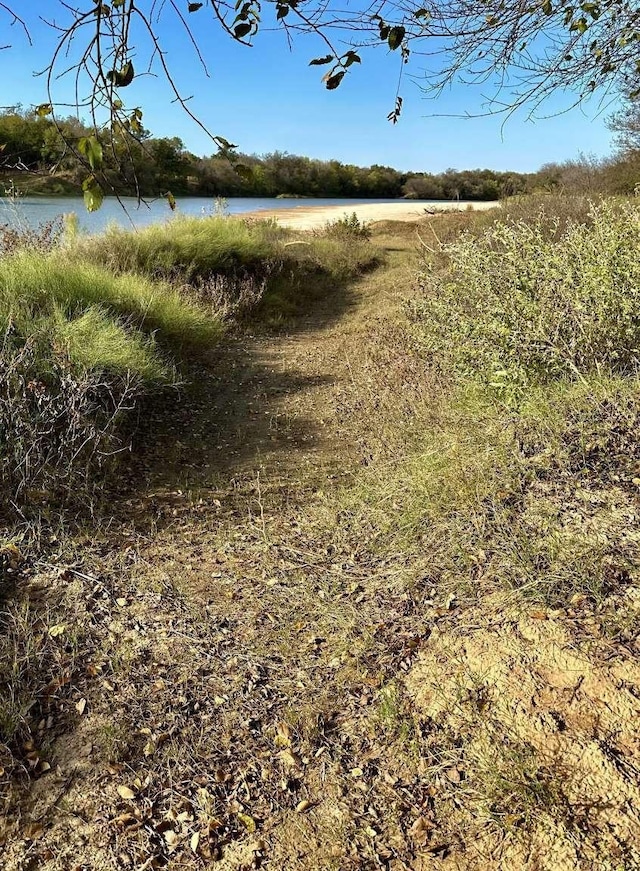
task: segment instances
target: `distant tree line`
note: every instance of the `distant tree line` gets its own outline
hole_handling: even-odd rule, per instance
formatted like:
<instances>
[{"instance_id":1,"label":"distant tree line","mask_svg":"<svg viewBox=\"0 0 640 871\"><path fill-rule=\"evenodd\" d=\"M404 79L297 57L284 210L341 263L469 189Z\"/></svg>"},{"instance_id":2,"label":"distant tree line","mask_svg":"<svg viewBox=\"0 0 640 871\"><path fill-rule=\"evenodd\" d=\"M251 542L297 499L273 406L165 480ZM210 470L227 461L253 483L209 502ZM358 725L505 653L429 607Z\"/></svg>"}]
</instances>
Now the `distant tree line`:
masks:
<instances>
[{"instance_id":1,"label":"distant tree line","mask_svg":"<svg viewBox=\"0 0 640 871\"><path fill-rule=\"evenodd\" d=\"M178 137L155 138L141 126L136 139L115 137L104 144L105 173L112 193L154 196L166 194L212 197L314 197L401 198L445 200L491 200L536 191L632 194L640 192L640 98L634 97L624 101L620 110L609 121L616 138L616 151L606 159L584 156L558 163L547 163L534 173L500 172L488 169L456 170L451 168L442 173L404 172L382 165L362 167L333 160L324 161L277 151L266 155L237 155L247 170L240 175L222 152L203 158L189 152ZM74 116L54 123L49 119L18 107L0 112L0 188L14 178L20 187L32 193L80 193L86 168L75 152L74 144L93 132Z\"/></svg>"},{"instance_id":2,"label":"distant tree line","mask_svg":"<svg viewBox=\"0 0 640 871\"><path fill-rule=\"evenodd\" d=\"M489 170L448 170L442 173L402 172L390 167L378 165L361 167L334 160L323 161L276 151L265 155L236 155L247 169L241 176L222 152L203 158L190 153L178 137L158 138L141 128L135 141L125 136L104 142L105 173L112 193L157 196L169 191L174 195L237 197L332 197L491 200L529 190L531 175ZM78 193L86 171L73 145L93 132L73 116L59 121L56 126L50 119L17 107L0 113L0 181L16 177L29 192Z\"/></svg>"}]
</instances>

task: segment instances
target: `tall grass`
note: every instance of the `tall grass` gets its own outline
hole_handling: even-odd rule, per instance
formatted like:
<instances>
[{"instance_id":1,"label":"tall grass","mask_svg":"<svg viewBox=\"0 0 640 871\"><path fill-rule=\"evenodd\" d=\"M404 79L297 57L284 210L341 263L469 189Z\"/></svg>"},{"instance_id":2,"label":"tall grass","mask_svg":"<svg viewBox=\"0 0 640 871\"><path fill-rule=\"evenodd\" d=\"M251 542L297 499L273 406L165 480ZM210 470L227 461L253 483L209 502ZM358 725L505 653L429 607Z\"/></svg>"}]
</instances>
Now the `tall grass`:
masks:
<instances>
[{"instance_id":1,"label":"tall grass","mask_svg":"<svg viewBox=\"0 0 640 871\"><path fill-rule=\"evenodd\" d=\"M92 306L99 307L144 333L181 345L214 343L220 334L221 325L215 314L189 301L175 289L165 284L152 282L141 277L132 275L115 276L97 266L87 263L69 263L60 252L46 257L25 252L0 260L0 319L6 323L9 319L20 329L23 321L30 322L50 317L56 309L71 320Z\"/></svg>"},{"instance_id":2,"label":"tall grass","mask_svg":"<svg viewBox=\"0 0 640 871\"><path fill-rule=\"evenodd\" d=\"M231 275L259 270L267 262L274 259L277 243L283 232L272 221L258 221L248 222L219 216L203 218L179 216L164 223L152 225L134 232L113 226L101 235L78 240L75 254L104 266L112 272L135 272L158 278L186 281L205 279L215 274Z\"/></svg>"},{"instance_id":3,"label":"tall grass","mask_svg":"<svg viewBox=\"0 0 640 871\"><path fill-rule=\"evenodd\" d=\"M114 276L96 265L66 260L61 252L44 253L28 249L0 259L0 471L4 499L23 503L35 491L46 491L51 498L85 495L93 489L92 474L105 458L118 449L122 422L141 396L174 380L175 356L185 346L211 347L221 334L221 319L217 314L186 299L175 288L135 275Z\"/></svg>"},{"instance_id":4,"label":"tall grass","mask_svg":"<svg viewBox=\"0 0 640 871\"><path fill-rule=\"evenodd\" d=\"M376 249L366 241L367 233L350 225L327 228L317 233L303 233L281 228L274 220L249 219L218 216L207 218L179 218L133 232L113 227L101 236L77 238L69 244L67 254L75 260L96 263L119 275L135 274L169 281L186 294L209 304L217 304L227 319L253 316L255 320L273 325L301 312L311 300L330 295L367 269L373 267L379 259Z\"/></svg>"}]
</instances>

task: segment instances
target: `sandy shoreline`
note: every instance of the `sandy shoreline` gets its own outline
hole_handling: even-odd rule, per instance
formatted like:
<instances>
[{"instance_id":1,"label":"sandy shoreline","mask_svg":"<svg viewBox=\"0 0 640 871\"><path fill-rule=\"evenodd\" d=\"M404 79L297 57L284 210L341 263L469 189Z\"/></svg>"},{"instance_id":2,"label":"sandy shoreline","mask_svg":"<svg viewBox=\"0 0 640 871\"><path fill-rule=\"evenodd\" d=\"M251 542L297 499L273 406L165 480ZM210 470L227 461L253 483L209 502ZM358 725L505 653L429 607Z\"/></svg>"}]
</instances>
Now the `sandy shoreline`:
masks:
<instances>
[{"instance_id":1,"label":"sandy shoreline","mask_svg":"<svg viewBox=\"0 0 640 871\"><path fill-rule=\"evenodd\" d=\"M473 210L484 210L498 206L499 202L448 202L434 203L426 205L408 200L395 203L369 203L350 206L322 206L302 205L291 209L255 211L241 215L241 217L266 218L274 218L283 226L301 230L309 230L321 227L329 221L335 220L355 212L360 221L367 222L394 220L410 222L422 220L427 215L426 208L431 212L440 211L465 211L470 205Z\"/></svg>"}]
</instances>

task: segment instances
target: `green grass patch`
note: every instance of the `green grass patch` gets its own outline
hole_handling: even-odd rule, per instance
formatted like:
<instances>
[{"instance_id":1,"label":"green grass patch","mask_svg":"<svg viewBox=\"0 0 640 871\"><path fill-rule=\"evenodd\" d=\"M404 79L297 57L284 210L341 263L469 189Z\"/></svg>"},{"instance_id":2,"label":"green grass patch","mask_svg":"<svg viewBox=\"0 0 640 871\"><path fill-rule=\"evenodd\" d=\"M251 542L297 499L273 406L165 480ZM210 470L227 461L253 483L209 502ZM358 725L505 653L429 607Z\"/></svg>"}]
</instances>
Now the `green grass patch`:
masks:
<instances>
[{"instance_id":1,"label":"green grass patch","mask_svg":"<svg viewBox=\"0 0 640 871\"><path fill-rule=\"evenodd\" d=\"M185 348L209 348L218 340L223 326L217 312L192 302L168 285L131 274L115 276L96 265L65 260L62 252L45 253L27 250L0 259L0 470L5 498L18 504L34 498L52 500L85 497L96 488L95 470L108 464L121 447L122 424L142 397L175 380L175 366Z\"/></svg>"},{"instance_id":2,"label":"green grass patch","mask_svg":"<svg viewBox=\"0 0 640 871\"><path fill-rule=\"evenodd\" d=\"M77 317L94 305L143 333L179 345L205 345L216 341L221 331L221 325L215 314L189 301L175 289L167 285L131 275L115 276L93 264L68 262L60 252L47 256L26 252L0 261L0 317L5 324L10 320L26 336L31 322L51 317L55 311L62 312L68 320Z\"/></svg>"},{"instance_id":3,"label":"green grass patch","mask_svg":"<svg viewBox=\"0 0 640 871\"><path fill-rule=\"evenodd\" d=\"M103 234L78 240L75 253L82 258L97 262L115 273L132 272L159 278L190 282L221 274L231 275L260 271L277 256L277 244L283 233L272 221L245 221L219 216L204 218L177 216L168 221L134 231L112 226Z\"/></svg>"}]
</instances>

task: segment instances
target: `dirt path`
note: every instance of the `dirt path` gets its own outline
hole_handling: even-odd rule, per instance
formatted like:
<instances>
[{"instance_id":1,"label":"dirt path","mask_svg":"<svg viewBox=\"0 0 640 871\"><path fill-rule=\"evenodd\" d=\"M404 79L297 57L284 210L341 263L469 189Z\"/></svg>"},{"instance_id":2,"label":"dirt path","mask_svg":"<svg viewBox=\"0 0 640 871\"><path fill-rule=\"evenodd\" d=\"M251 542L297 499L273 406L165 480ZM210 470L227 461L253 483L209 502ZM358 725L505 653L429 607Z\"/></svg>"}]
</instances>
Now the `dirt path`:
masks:
<instances>
[{"instance_id":1,"label":"dirt path","mask_svg":"<svg viewBox=\"0 0 640 871\"><path fill-rule=\"evenodd\" d=\"M176 409L174 439L164 432L148 445L145 493L130 503L132 516L156 521L145 533L126 523L107 532L105 552L95 556L93 566L67 572L64 602L73 601L78 637L75 653L83 671L92 675L90 702L77 717L68 702L61 707L55 751L56 766L33 783L20 831L11 830L7 868L20 868L25 852L39 856L37 866L55 869L135 867L198 867L202 858L224 856L220 868L258 867L267 855L274 868L360 867L364 849L372 862L375 851L370 834L356 836L369 812L371 825L382 811L369 809L361 771L364 753L381 754L362 727L378 686L410 650L403 624L411 609L405 589L405 565L385 559L376 560L335 528L336 494L367 458L366 447L351 419L354 386L351 357L368 353L372 325L396 308L411 279L411 238L380 242L387 250L388 266L355 284L347 297L321 303L286 336L244 336L217 353L212 366L201 369L188 403ZM392 788L382 803L401 801Z\"/></svg>"},{"instance_id":2,"label":"dirt path","mask_svg":"<svg viewBox=\"0 0 640 871\"><path fill-rule=\"evenodd\" d=\"M60 605L73 618L54 639L58 665L70 678L49 692L50 711L35 739L35 774L20 814L6 825L4 867L9 871L101 871L105 869L328 869L528 869L636 869L634 847L616 856L615 845L632 844L637 794L625 759L638 697L616 686L634 687L637 675L629 665L590 666L575 691L560 675L587 669L553 620L545 621L539 657L535 651L537 625L512 614L497 631L494 617L471 613L460 619L451 601L420 582L430 555L375 549L364 518L354 536L354 497L363 468L380 469L398 452L425 376L394 333L412 280L413 239L406 235L377 239L388 257L386 267L359 280L347 292L316 306L285 335L241 336L198 371L188 403L177 405L171 437L148 424L142 493L128 502L128 520L113 523L85 557L59 567ZM562 814L551 834L545 820L526 850L513 831L484 826L482 838L465 841L463 748L505 742L504 724L512 714L521 738L529 728L537 733L531 746L552 747L546 738L556 730L565 766L579 747L590 783L581 854ZM505 702L486 718L490 698L479 691L485 667L496 671L495 686ZM617 713L621 720L617 743L605 743ZM542 682L553 667L557 680L543 699ZM571 714L561 731L553 717L564 705ZM606 839L607 856L598 865L597 838ZM606 698L607 717L586 718ZM513 663L519 679L511 682L503 663ZM452 806L460 816L457 830L447 819ZM397 441L384 427L393 414ZM607 746L618 752L605 764Z\"/></svg>"}]
</instances>

